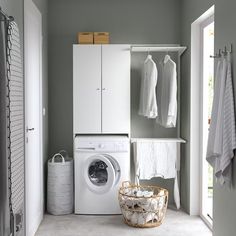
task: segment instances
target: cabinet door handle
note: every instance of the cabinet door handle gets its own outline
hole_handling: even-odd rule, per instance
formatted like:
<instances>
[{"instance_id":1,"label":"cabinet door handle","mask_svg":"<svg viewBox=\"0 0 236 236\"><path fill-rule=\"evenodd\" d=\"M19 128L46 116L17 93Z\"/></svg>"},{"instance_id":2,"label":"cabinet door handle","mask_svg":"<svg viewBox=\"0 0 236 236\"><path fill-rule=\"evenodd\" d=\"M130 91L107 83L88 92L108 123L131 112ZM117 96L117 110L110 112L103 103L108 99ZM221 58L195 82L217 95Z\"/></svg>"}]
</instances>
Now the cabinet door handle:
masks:
<instances>
[{"instance_id":1,"label":"cabinet door handle","mask_svg":"<svg viewBox=\"0 0 236 236\"><path fill-rule=\"evenodd\" d=\"M101 89L99 88L95 89L98 91Z\"/></svg>"},{"instance_id":2,"label":"cabinet door handle","mask_svg":"<svg viewBox=\"0 0 236 236\"><path fill-rule=\"evenodd\" d=\"M107 89L105 88L102 89L103 91Z\"/></svg>"}]
</instances>

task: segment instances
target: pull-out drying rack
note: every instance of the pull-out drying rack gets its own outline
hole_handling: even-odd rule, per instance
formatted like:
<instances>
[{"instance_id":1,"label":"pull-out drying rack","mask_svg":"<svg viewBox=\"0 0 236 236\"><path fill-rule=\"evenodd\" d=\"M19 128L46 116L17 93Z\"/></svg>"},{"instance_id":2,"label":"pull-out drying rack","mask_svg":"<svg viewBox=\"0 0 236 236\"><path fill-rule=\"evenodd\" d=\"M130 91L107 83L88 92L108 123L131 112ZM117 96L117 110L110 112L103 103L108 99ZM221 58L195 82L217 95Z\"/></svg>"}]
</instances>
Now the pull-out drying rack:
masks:
<instances>
[{"instance_id":1,"label":"pull-out drying rack","mask_svg":"<svg viewBox=\"0 0 236 236\"><path fill-rule=\"evenodd\" d=\"M140 142L156 142L161 143L161 142L165 143L167 142L182 143L186 143L186 140L185 140L181 138L131 138L131 143Z\"/></svg>"}]
</instances>

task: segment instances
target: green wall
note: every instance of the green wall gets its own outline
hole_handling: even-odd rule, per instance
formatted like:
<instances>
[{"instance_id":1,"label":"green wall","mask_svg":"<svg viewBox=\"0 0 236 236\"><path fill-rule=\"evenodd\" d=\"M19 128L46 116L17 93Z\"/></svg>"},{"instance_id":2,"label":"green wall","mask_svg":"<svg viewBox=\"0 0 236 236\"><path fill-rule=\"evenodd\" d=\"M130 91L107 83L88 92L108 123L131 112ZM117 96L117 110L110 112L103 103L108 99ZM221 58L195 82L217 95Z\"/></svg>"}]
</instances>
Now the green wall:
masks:
<instances>
[{"instance_id":1,"label":"green wall","mask_svg":"<svg viewBox=\"0 0 236 236\"><path fill-rule=\"evenodd\" d=\"M72 108L73 97L72 90L72 44L77 42L76 37L77 32L82 31L106 31L110 32L111 38L111 43L148 43L171 44L180 42L180 17L180 0L149 0L147 4L147 0L99 0L99 4L97 0L50 0L49 3L49 99L49 151L50 155L61 149L67 149L71 156L73 151ZM155 126L154 122L137 116L137 109L139 97L140 76L141 72L140 69L147 54L138 53L132 56L131 86L132 94L131 100L132 104L132 136L139 137L155 137L158 129L160 137L164 131ZM176 131L170 130L170 134L174 136Z\"/></svg>"},{"instance_id":2,"label":"green wall","mask_svg":"<svg viewBox=\"0 0 236 236\"><path fill-rule=\"evenodd\" d=\"M61 149L67 149L72 156L73 152L73 129L72 124L73 114L72 105L73 101L72 86L72 73L73 69L72 64L72 45L77 42L77 32L84 31L106 31L110 32L111 40L112 44L120 43L131 44L175 44L180 42L180 0L149 0L147 5L147 0L99 0L99 4L96 0L50 0L49 3L49 101L49 150L50 156ZM167 130L156 124L155 120L149 120L138 115L139 96L142 65L148 53L132 53L131 65L131 133L132 137L176 137L176 129L171 129ZM167 188L172 192L173 181L160 182L158 179L153 181ZM158 53L152 53L154 60L158 62L165 56ZM170 202L173 202L173 194L170 194Z\"/></svg>"}]
</instances>

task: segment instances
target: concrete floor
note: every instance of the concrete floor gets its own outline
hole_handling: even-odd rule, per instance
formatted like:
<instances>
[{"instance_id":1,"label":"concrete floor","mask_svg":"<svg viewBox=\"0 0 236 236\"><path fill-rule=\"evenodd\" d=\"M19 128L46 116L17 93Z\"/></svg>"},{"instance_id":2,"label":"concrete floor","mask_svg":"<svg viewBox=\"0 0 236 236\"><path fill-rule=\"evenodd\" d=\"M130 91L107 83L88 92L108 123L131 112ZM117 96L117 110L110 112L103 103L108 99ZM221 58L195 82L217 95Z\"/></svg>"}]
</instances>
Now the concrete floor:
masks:
<instances>
[{"instance_id":1,"label":"concrete floor","mask_svg":"<svg viewBox=\"0 0 236 236\"><path fill-rule=\"evenodd\" d=\"M128 226L124 224L122 216L97 216L73 215L59 216L45 215L44 219L39 228L35 236L121 236L175 236L212 236L211 232L199 217L191 217L185 213L181 211L168 210L166 217L163 224L159 227L147 229L139 229Z\"/></svg>"}]
</instances>

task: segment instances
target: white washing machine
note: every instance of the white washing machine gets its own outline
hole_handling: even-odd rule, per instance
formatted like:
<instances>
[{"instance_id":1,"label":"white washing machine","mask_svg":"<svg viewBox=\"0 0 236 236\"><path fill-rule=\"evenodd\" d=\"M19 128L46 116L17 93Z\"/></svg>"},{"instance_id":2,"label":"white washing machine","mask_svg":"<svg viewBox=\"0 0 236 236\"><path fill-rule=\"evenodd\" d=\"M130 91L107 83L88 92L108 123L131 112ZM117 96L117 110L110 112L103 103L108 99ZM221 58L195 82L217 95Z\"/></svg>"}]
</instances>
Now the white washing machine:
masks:
<instances>
[{"instance_id":1,"label":"white washing machine","mask_svg":"<svg viewBox=\"0 0 236 236\"><path fill-rule=\"evenodd\" d=\"M130 146L128 136L76 136L74 144L75 172L75 214L119 214L121 213L118 200L118 190L124 180L125 181L130 180Z\"/></svg>"}]
</instances>

